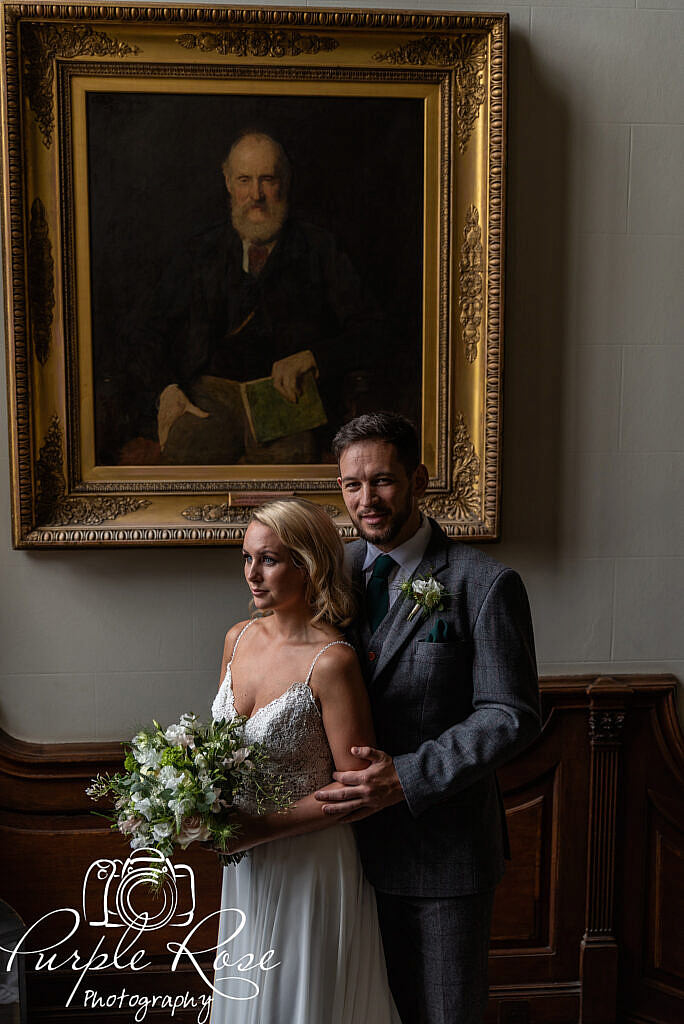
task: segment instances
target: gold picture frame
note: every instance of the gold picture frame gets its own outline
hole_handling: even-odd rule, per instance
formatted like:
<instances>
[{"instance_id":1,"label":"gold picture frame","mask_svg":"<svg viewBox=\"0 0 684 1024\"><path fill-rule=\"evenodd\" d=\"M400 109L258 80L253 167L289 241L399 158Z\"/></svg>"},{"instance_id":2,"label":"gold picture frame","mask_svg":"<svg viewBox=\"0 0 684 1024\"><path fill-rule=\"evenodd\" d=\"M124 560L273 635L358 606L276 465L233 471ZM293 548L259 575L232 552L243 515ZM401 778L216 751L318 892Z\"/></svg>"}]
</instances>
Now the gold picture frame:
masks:
<instances>
[{"instance_id":1,"label":"gold picture frame","mask_svg":"<svg viewBox=\"0 0 684 1024\"><path fill-rule=\"evenodd\" d=\"M225 199L214 159L223 135L257 122L285 126L308 219L321 219L345 237L356 277L372 295L378 328L371 344L352 342L339 326L326 351L334 368L325 385L343 410L357 411L395 403L419 419L430 482L423 508L451 535L478 541L496 539L499 531L508 15L329 9L42 5L5 3L2 9L3 238L14 545L19 548L239 544L252 507L275 495L298 494L325 505L345 538L355 535L341 499L328 447L334 418L308 455L284 456L240 455L235 462L168 464L149 426L155 415L154 388L167 354L152 357L151 313L138 313L145 303L161 303L161 348L172 335L168 295L187 292L186 274L169 293L152 281L170 250L186 257L180 233ZM359 390L353 359L370 360Z\"/></svg>"}]
</instances>

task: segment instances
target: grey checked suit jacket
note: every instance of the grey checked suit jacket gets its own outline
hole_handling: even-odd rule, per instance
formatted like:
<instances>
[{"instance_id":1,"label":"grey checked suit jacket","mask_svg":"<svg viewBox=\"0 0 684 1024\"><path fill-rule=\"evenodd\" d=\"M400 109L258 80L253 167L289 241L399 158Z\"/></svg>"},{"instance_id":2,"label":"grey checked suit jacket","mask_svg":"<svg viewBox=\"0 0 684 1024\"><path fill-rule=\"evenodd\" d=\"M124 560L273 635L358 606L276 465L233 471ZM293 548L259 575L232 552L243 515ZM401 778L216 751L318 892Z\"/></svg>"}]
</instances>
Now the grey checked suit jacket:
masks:
<instances>
[{"instance_id":1,"label":"grey checked suit jacket","mask_svg":"<svg viewBox=\"0 0 684 1024\"><path fill-rule=\"evenodd\" d=\"M380 891L412 896L443 897L478 893L493 889L501 877L507 845L506 825L495 770L529 744L539 733L538 686L530 612L525 589L517 573L471 547L450 540L432 519L432 537L416 576L433 573L449 594L444 610L408 623L409 603L399 596L376 632L371 635L363 609L365 541L354 542L346 549L361 613L349 634L363 665L380 749L392 754L406 800L359 822L355 829L366 876ZM447 642L425 642L438 617L448 623Z\"/></svg>"}]
</instances>

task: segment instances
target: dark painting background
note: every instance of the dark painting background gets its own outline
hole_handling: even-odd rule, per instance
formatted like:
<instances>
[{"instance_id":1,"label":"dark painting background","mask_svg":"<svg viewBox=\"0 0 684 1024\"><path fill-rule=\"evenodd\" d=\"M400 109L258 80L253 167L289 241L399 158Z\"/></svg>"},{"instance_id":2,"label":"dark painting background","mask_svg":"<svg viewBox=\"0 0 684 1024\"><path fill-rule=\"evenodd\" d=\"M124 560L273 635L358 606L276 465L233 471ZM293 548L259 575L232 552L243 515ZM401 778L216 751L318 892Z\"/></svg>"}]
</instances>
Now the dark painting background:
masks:
<instances>
[{"instance_id":1,"label":"dark painting background","mask_svg":"<svg viewBox=\"0 0 684 1024\"><path fill-rule=\"evenodd\" d=\"M230 215L221 164L236 134L253 126L281 141L291 158L294 173L290 194L290 216L321 226L334 234L339 248L346 252L386 321L374 358L376 369L368 402L373 408L390 407L420 421L422 328L423 102L417 99L195 95L96 92L88 94L87 109L94 386L96 417L96 462L109 465L121 461L121 446L139 436L155 439L154 369L150 366L148 395L143 401L127 379L133 344L140 346L140 321L169 264L170 254L182 252L189 238Z\"/></svg>"}]
</instances>

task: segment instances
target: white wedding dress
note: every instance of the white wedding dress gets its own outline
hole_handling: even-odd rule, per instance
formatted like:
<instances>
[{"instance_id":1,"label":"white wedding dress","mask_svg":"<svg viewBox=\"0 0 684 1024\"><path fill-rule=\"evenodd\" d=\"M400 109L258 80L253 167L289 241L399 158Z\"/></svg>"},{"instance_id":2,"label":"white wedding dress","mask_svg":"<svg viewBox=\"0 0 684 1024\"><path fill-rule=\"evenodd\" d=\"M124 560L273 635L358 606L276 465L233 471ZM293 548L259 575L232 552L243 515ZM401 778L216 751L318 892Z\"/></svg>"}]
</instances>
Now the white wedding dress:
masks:
<instances>
[{"instance_id":1,"label":"white wedding dress","mask_svg":"<svg viewBox=\"0 0 684 1024\"><path fill-rule=\"evenodd\" d=\"M363 874L351 826L340 824L316 833L265 843L250 850L237 865L224 868L218 947L211 1024L401 1024L389 989L373 891ZM255 712L245 725L245 741L264 743L279 772L286 778L295 801L331 781L333 763L320 715L309 684L314 665L329 643L318 653L304 682L295 682L279 697ZM235 718L231 668L238 642L250 623L240 632L225 677L211 708L214 720ZM240 806L247 811L253 810L247 798Z\"/></svg>"}]
</instances>

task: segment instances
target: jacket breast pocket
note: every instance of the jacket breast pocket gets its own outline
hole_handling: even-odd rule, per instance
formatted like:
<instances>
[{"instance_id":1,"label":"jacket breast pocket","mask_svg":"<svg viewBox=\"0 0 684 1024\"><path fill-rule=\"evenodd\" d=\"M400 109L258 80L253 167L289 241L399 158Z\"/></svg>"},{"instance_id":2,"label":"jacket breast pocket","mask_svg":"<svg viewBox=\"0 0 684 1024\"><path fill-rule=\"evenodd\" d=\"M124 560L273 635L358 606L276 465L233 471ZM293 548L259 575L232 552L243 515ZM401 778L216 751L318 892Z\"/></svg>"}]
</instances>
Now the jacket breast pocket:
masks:
<instances>
[{"instance_id":1,"label":"jacket breast pocket","mask_svg":"<svg viewBox=\"0 0 684 1024\"><path fill-rule=\"evenodd\" d=\"M433 737L465 718L472 712L472 648L470 644L458 641L435 643L417 641L414 645L413 667L416 680L423 694L421 721L422 739Z\"/></svg>"},{"instance_id":2,"label":"jacket breast pocket","mask_svg":"<svg viewBox=\"0 0 684 1024\"><path fill-rule=\"evenodd\" d=\"M419 662L425 661L430 662L453 659L458 662L465 658L470 659L470 644L457 640L433 643L425 640L419 640L415 642L413 650L414 656Z\"/></svg>"}]
</instances>

